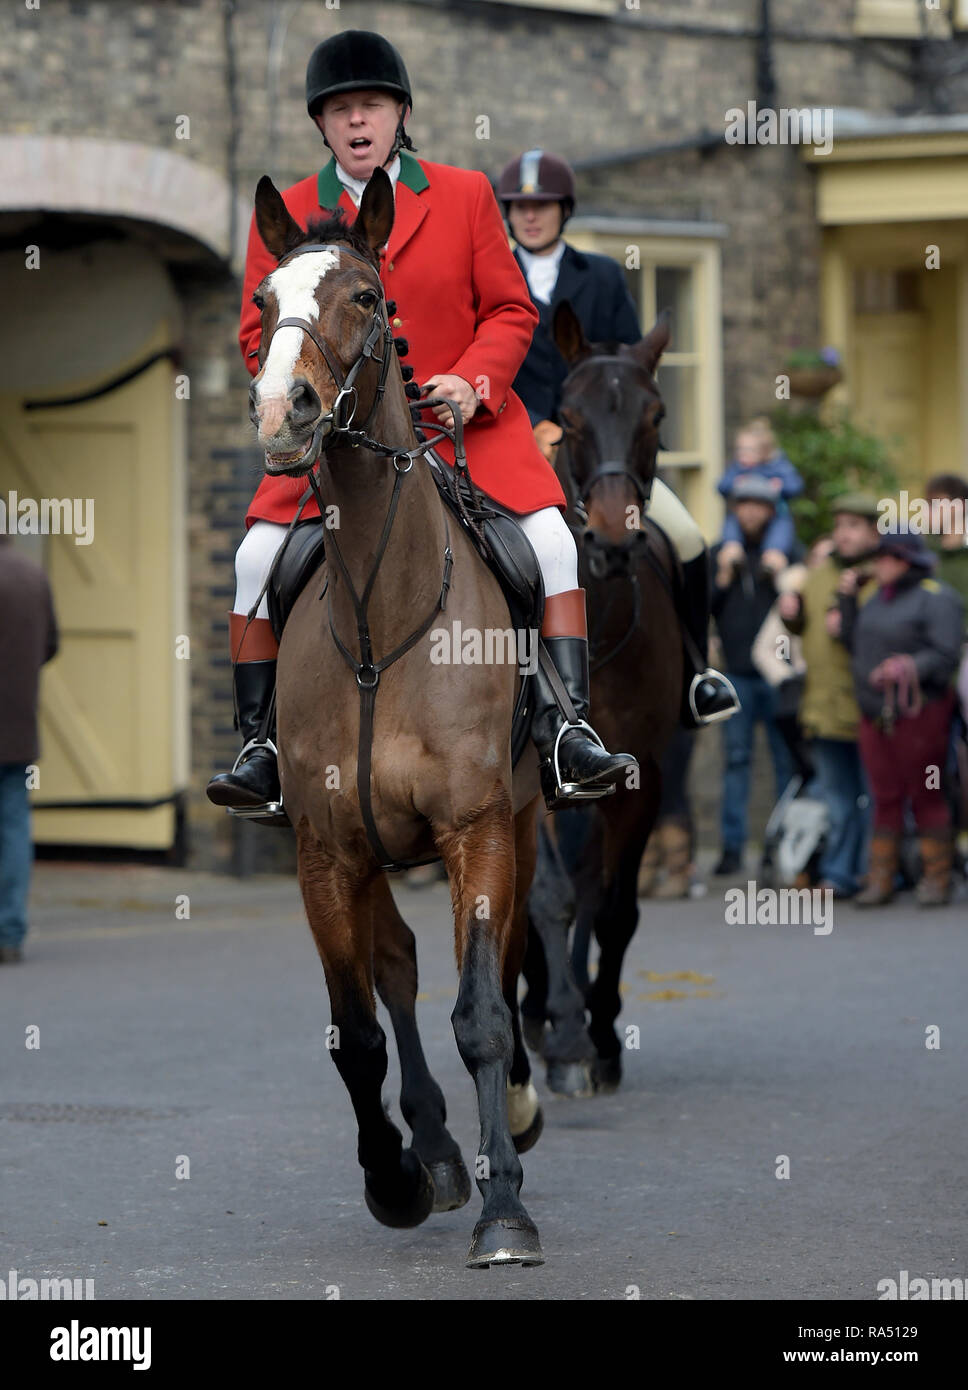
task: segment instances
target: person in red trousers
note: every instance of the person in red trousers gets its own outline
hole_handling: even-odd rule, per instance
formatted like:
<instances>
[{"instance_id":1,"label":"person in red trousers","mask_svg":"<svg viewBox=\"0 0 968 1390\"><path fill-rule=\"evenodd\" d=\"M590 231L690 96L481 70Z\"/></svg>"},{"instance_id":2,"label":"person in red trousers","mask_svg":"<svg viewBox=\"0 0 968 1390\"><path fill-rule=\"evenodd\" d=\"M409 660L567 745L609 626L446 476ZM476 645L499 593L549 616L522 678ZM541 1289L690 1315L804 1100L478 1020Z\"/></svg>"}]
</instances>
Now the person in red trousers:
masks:
<instances>
[{"instance_id":1,"label":"person in red trousers","mask_svg":"<svg viewBox=\"0 0 968 1390\"><path fill-rule=\"evenodd\" d=\"M841 637L851 652L855 690L861 713L858 743L874 802L873 834L866 888L853 899L858 906L878 906L892 901L906 803L910 804L918 830L923 873L916 890L919 906L941 905L949 900L952 863L952 836L949 807L941 785L955 700L952 683L959 661L963 614L961 599L954 590L930 577L936 562L919 535L901 529L883 535L874 559L877 590L860 609L853 593L840 594Z\"/></svg>"}]
</instances>

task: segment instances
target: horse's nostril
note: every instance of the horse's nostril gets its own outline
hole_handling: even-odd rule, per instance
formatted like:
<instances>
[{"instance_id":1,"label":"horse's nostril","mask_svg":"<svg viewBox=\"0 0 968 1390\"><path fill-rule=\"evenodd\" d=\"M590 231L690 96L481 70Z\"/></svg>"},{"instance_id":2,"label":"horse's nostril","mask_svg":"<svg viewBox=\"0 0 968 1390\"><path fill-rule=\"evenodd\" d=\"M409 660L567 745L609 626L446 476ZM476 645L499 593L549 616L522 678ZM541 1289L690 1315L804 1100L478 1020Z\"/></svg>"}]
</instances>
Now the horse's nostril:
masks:
<instances>
[{"instance_id":1,"label":"horse's nostril","mask_svg":"<svg viewBox=\"0 0 968 1390\"><path fill-rule=\"evenodd\" d=\"M288 412L294 424L298 425L308 423L316 420L321 412L321 402L315 390L308 382L303 381L295 383L289 394L289 401Z\"/></svg>"}]
</instances>

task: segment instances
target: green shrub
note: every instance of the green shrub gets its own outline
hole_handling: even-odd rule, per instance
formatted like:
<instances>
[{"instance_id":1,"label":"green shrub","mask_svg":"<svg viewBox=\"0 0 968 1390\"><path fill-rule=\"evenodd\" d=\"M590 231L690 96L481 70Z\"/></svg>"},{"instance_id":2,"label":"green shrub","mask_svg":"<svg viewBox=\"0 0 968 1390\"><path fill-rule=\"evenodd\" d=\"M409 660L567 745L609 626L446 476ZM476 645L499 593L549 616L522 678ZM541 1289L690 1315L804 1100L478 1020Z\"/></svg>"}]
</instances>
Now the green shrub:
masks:
<instances>
[{"instance_id":1,"label":"green shrub","mask_svg":"<svg viewBox=\"0 0 968 1390\"><path fill-rule=\"evenodd\" d=\"M804 493L790 504L799 539L808 547L831 530L833 521L833 503L838 496L849 491L871 492L878 498L897 495L898 479L890 463L887 446L883 440L855 426L845 414L827 424L812 409L796 413L781 408L770 417L779 445L804 479Z\"/></svg>"}]
</instances>

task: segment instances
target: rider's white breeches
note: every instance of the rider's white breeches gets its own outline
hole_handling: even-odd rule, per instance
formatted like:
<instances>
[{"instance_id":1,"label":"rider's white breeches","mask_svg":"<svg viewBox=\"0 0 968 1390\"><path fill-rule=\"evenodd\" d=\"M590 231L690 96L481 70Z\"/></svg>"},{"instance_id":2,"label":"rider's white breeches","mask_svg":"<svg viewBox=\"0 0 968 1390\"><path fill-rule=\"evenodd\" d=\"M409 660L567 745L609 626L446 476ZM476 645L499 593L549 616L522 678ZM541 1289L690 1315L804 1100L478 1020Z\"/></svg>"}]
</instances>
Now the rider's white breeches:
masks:
<instances>
[{"instance_id":1,"label":"rider's white breeches","mask_svg":"<svg viewBox=\"0 0 968 1390\"><path fill-rule=\"evenodd\" d=\"M558 507L551 507L517 518L535 551L542 574L546 597L578 588L578 560L575 542ZM255 602L287 530L287 525L258 520L248 530L236 554L235 561L237 588L233 612L246 614ZM268 618L267 599L263 595L256 617Z\"/></svg>"},{"instance_id":2,"label":"rider's white breeches","mask_svg":"<svg viewBox=\"0 0 968 1390\"><path fill-rule=\"evenodd\" d=\"M265 581L274 558L288 530L288 526L257 519L248 530L236 554L235 561L237 588L233 611L238 614L246 614L255 602ZM257 613L258 618L269 618L267 600L263 595Z\"/></svg>"},{"instance_id":3,"label":"rider's white breeches","mask_svg":"<svg viewBox=\"0 0 968 1390\"><path fill-rule=\"evenodd\" d=\"M549 507L517 518L536 554L544 583L545 596L549 597L578 588L578 559L576 543L558 507Z\"/></svg>"},{"instance_id":4,"label":"rider's white breeches","mask_svg":"<svg viewBox=\"0 0 968 1390\"><path fill-rule=\"evenodd\" d=\"M648 514L667 534L675 547L681 560L686 563L698 557L705 548L705 542L701 531L683 504L666 484L656 477L653 484Z\"/></svg>"}]
</instances>

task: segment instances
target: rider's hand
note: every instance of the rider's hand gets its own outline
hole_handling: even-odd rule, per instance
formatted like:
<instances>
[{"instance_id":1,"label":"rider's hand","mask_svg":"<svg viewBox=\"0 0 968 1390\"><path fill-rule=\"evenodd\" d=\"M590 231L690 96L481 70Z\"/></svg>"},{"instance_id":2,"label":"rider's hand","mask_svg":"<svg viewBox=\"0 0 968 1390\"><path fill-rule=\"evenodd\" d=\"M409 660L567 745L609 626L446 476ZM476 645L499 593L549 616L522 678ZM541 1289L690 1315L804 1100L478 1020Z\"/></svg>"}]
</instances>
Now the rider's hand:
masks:
<instances>
[{"instance_id":1,"label":"rider's hand","mask_svg":"<svg viewBox=\"0 0 968 1390\"><path fill-rule=\"evenodd\" d=\"M441 396L446 397L456 402L460 408L462 420L465 425L476 412L479 402L473 387L463 378L453 375L442 374L430 377L425 384L424 397ZM453 416L450 408L442 404L433 408L433 414L447 428L453 428Z\"/></svg>"},{"instance_id":2,"label":"rider's hand","mask_svg":"<svg viewBox=\"0 0 968 1390\"><path fill-rule=\"evenodd\" d=\"M562 437L562 428L551 420L543 419L533 427L533 431L536 443L544 456L549 462L553 462L557 446Z\"/></svg>"}]
</instances>

